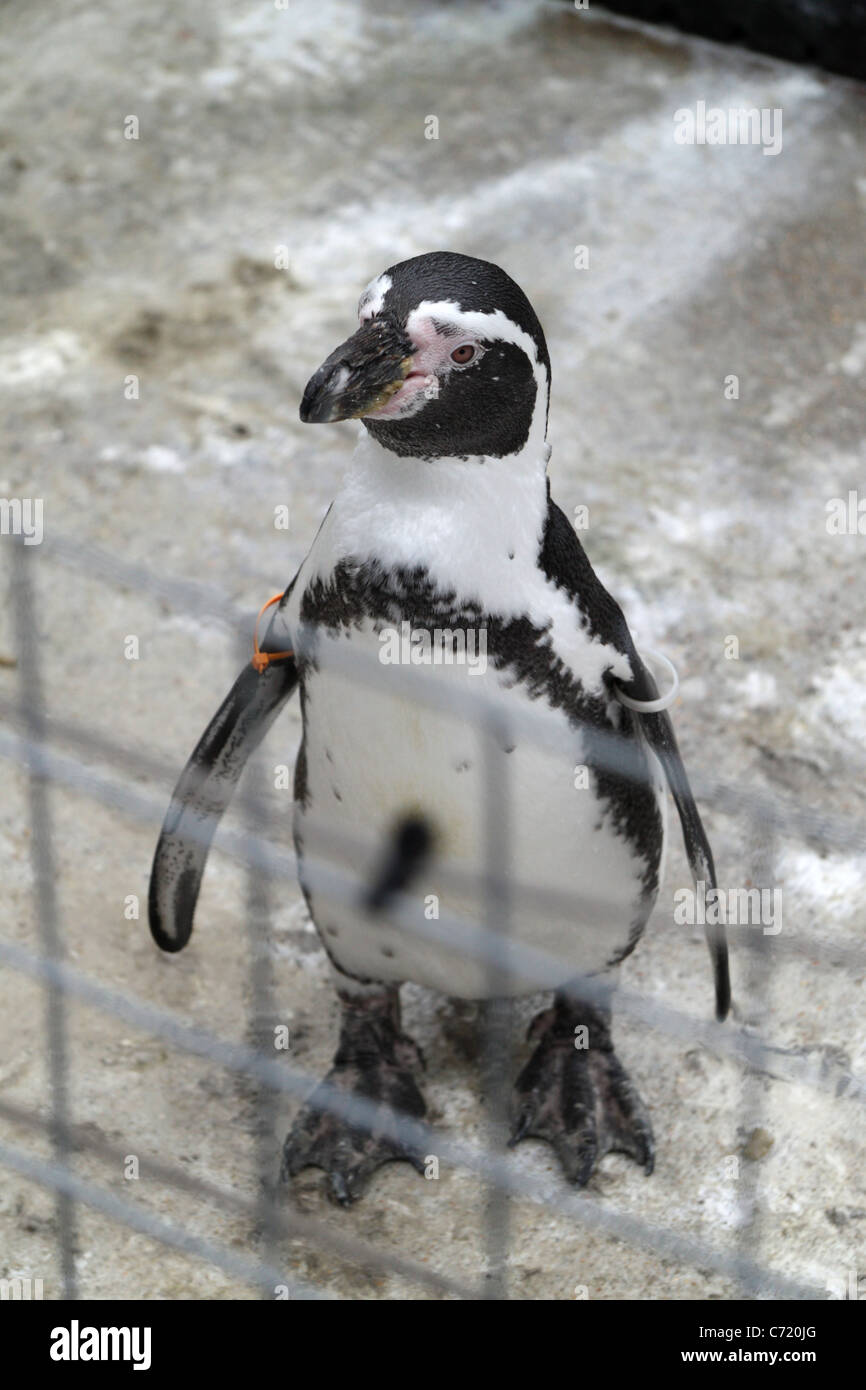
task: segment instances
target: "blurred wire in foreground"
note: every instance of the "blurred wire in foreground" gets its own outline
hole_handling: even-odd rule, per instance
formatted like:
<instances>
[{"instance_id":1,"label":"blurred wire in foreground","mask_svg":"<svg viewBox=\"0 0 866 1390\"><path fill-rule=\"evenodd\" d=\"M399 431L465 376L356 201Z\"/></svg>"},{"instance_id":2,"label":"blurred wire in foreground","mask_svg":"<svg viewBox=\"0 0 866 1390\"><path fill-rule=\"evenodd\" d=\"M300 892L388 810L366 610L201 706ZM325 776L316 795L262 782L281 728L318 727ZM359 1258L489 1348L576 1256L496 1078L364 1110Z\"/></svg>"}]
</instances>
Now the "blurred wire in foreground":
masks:
<instances>
[{"instance_id":1,"label":"blurred wire in foreground","mask_svg":"<svg viewBox=\"0 0 866 1390\"><path fill-rule=\"evenodd\" d=\"M317 1079L267 1057L261 1043L271 1014L270 884L294 878L295 856L266 837L266 809L246 791L241 798L244 829L219 831L213 846L246 865L250 976L247 1044L231 1043L87 977L66 964L57 899L57 862L48 787L84 794L138 821L160 826L171 771L144 749L125 749L101 732L48 717L44 708L39 635L32 586L33 552L13 542L12 596L21 687L19 703L0 702L0 711L15 732L0 732L0 756L27 769L38 952L0 938L0 965L40 981L45 988L50 1116L0 1098L0 1115L10 1124L51 1139L51 1161L0 1142L0 1163L56 1193L58 1249L65 1297L76 1298L75 1209L81 1203L163 1245L214 1265L268 1297L316 1298L322 1293L281 1266L282 1241L298 1239L341 1259L418 1285L443 1298L508 1298L511 1203L520 1198L668 1260L718 1272L752 1296L826 1297L810 1278L785 1275L761 1264L757 1168L749 1185L750 1216L730 1251L613 1208L610 1201L530 1178L506 1154L508 1100L511 1080L512 1010L506 987L483 1008L482 1068L488 1121L486 1144L472 1147L410 1117L397 1115L384 1131L473 1174L484 1184L485 1266L475 1286L397 1253L343 1234L278 1202L268 1142L279 1094L305 1100ZM261 1241L262 1258L238 1254L78 1176L71 1167L74 1154L118 1160L123 1150L76 1127L70 1116L66 1008L72 997L190 1054L249 1078L255 1104L258 1186L251 1201L154 1157L142 1156L141 1167L154 1181L197 1197L210 1207L245 1220L251 1248ZM380 850L373 882L362 882L338 868L348 842L335 831L328 840L329 860L308 862L310 886L340 901L362 902L389 922L484 963L493 987L516 973L543 989L561 977L558 961L511 938L516 913L554 909L563 900L544 886L509 880L510 791L499 760L489 754L519 731L543 743L550 737L551 723L543 711L522 712L505 728L501 708L423 679L422 673L388 668L389 690L397 680L411 697L474 722L484 757L486 861L476 889L484 894L484 926L446 914L429 921L406 891L433 848L429 828L421 818L408 820ZM744 1109L756 1118L761 1099L750 1079L759 1070L830 1094L842 1103L866 1103L866 1082L826 1059L818 1063L771 1045L746 1028L697 1019L634 991L617 990L617 1010L657 1031L736 1059L744 1066ZM117 588L128 587L197 617L216 618L235 639L247 644L253 626L223 596L207 587L169 579L61 537L44 546L46 558ZM769 799L728 783L698 783L695 790L725 813L748 815L760 856L767 860L778 831L850 849L866 848L864 826ZM782 940L752 933L743 938L752 953L755 983L769 997L771 951L863 969L866 949L794 937ZM318 1104L363 1128L384 1127L376 1105L319 1083ZM51 747L59 741L124 775L159 780L163 789L154 797ZM594 760L629 776L628 754L618 741L600 733L593 749ZM367 684L383 680L383 667L331 644L354 680ZM605 983L590 978L581 982L589 1000L608 995Z\"/></svg>"}]
</instances>

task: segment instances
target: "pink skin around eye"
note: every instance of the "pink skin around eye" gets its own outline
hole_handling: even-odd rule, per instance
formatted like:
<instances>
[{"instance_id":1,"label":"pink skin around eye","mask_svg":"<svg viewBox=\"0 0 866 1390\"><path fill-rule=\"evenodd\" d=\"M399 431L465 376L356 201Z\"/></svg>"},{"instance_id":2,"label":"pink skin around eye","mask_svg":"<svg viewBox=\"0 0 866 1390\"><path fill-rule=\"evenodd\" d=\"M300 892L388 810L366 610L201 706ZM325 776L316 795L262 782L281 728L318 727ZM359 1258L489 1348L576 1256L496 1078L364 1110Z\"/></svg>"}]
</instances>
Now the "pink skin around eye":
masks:
<instances>
[{"instance_id":1,"label":"pink skin around eye","mask_svg":"<svg viewBox=\"0 0 866 1390\"><path fill-rule=\"evenodd\" d=\"M392 419L415 413L429 399L438 393L439 380L454 364L449 360L452 351L466 341L465 336L445 335L438 333L432 319L413 317L411 336L415 347L410 373L400 387L383 406L370 414L367 418Z\"/></svg>"}]
</instances>

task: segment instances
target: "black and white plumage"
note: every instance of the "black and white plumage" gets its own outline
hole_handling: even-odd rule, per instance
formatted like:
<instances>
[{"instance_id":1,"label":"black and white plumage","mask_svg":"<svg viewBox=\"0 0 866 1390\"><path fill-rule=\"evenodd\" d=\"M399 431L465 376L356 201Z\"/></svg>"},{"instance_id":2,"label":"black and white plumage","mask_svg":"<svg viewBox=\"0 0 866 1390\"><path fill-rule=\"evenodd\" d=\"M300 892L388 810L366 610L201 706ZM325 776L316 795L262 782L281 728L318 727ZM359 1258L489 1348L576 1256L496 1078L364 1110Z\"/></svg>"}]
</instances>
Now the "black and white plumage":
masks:
<instances>
[{"instance_id":1,"label":"black and white plumage","mask_svg":"<svg viewBox=\"0 0 866 1390\"><path fill-rule=\"evenodd\" d=\"M483 882L489 766L465 712L417 700L382 667L375 683L355 678L335 650L380 659L388 631L484 633L486 670L459 663L425 666L425 677L467 697L482 692L515 726L491 755L501 762L494 779L507 786L513 941L555 961L555 1006L539 1020L537 1052L517 1082L515 1139L531 1133L553 1141L571 1180L585 1182L602 1152L621 1147L651 1169L652 1137L646 1112L612 1051L607 1011L580 1001L580 978L603 976L635 947L656 899L665 855L666 781L675 799L695 877L714 883L712 859L666 713L635 713L619 702L618 690L641 702L657 695L618 606L598 580L571 526L550 497L546 471L550 362L540 323L521 289L497 266L453 253L434 253L396 265L370 283L359 304L359 330L326 359L305 390L300 417L309 422L362 418L359 442L343 485L270 625L265 650L296 649L298 656L242 675L195 751L176 791L157 850L151 886L151 924L159 945L175 951L187 941L210 836L245 760L299 681L304 736L296 771L295 835L301 884L336 973L343 1010L341 1044L330 1081L418 1117L424 1112L413 1045L400 1030L397 988L407 979L464 999L490 996L491 967L464 951L404 930L329 891L322 864L368 884L387 839L407 818L430 826L430 851L420 856L410 892L471 924L487 922ZM312 1162L325 1168L339 1200L356 1197L379 1162L419 1156L387 1139L354 1132L310 1106L285 1144L286 1175ZM727 1012L729 993L725 939L717 933L710 941L719 1018ZM553 725L543 744L528 736L516 714L544 707ZM539 979L516 968L496 993L531 994ZM574 1028L584 1022L591 1032L586 1053L574 1048ZM547 891L540 905L524 890L534 883ZM588 768L588 786L575 786L575 767Z\"/></svg>"}]
</instances>

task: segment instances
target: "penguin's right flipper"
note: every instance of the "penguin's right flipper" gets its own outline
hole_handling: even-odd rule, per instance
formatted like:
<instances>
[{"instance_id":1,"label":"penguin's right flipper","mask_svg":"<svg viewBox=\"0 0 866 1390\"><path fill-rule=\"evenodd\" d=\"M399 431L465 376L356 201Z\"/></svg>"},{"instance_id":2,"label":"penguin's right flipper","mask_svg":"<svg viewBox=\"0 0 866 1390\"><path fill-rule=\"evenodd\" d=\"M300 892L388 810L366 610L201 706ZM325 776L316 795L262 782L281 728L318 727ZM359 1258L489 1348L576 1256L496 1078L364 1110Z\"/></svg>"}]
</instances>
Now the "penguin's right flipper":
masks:
<instances>
[{"instance_id":1,"label":"penguin's right flipper","mask_svg":"<svg viewBox=\"0 0 866 1390\"><path fill-rule=\"evenodd\" d=\"M247 761L264 736L298 683L296 659L291 654L271 663L260 672L251 665L245 667L198 742L176 785L155 852L149 888L149 917L151 932L158 945L167 952L179 952L188 942L192 929L194 912L212 838Z\"/></svg>"}]
</instances>

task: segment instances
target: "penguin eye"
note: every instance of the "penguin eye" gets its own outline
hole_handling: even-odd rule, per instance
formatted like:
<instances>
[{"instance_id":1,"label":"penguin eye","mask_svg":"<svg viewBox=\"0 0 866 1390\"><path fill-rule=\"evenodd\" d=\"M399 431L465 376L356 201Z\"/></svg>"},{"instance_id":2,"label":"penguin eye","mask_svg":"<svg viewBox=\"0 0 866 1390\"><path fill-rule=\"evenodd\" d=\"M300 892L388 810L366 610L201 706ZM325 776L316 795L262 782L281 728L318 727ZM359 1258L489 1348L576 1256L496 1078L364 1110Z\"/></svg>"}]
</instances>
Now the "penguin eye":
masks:
<instances>
[{"instance_id":1,"label":"penguin eye","mask_svg":"<svg viewBox=\"0 0 866 1390\"><path fill-rule=\"evenodd\" d=\"M466 365L474 359L476 352L474 344L463 344L452 351L450 355L452 361L459 365Z\"/></svg>"}]
</instances>

